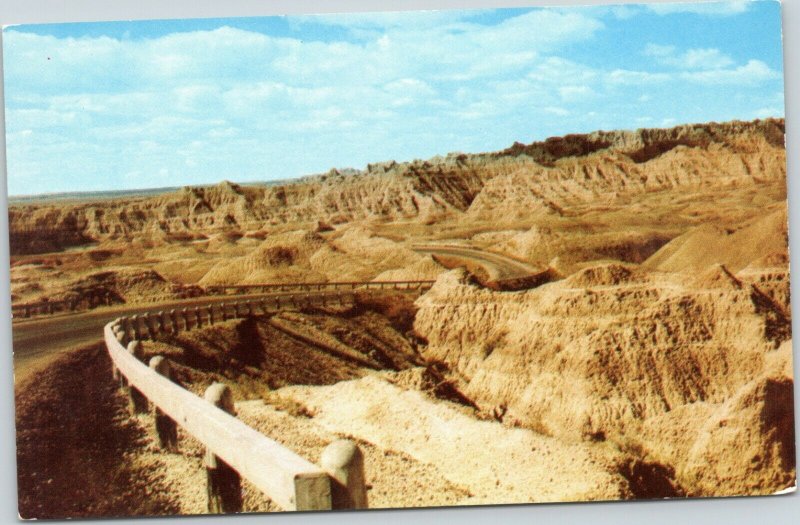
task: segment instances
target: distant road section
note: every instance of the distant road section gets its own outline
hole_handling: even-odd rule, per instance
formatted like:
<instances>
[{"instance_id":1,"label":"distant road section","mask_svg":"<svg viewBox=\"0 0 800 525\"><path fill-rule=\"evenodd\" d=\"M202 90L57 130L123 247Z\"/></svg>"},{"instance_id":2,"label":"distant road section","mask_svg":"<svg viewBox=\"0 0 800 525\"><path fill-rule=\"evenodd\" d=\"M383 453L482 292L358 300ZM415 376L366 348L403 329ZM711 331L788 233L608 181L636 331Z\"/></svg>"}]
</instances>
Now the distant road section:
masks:
<instances>
[{"instance_id":1,"label":"distant road section","mask_svg":"<svg viewBox=\"0 0 800 525\"><path fill-rule=\"evenodd\" d=\"M416 245L412 247L415 252L467 260L480 265L486 270L490 279L497 280L511 279L528 276L541 271L541 268L537 268L522 262L497 254L473 248L453 246L421 245Z\"/></svg>"}]
</instances>

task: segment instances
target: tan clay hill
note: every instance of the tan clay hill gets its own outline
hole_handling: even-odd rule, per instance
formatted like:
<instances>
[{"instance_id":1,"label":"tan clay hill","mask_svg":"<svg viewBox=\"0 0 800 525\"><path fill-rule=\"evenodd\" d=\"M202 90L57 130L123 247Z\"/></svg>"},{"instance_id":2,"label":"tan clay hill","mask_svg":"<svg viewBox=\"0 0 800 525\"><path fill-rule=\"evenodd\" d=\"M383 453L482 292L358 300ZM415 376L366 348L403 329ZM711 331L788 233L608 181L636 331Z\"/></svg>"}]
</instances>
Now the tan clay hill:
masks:
<instances>
[{"instance_id":1,"label":"tan clay hill","mask_svg":"<svg viewBox=\"0 0 800 525\"><path fill-rule=\"evenodd\" d=\"M768 494L794 487L796 476L784 131L782 119L566 136L486 154L453 154L424 161L374 164L361 171L332 172L277 186L243 186L227 182L148 197L65 204L23 204L10 209L12 299L17 302L80 296L90 290L108 290L115 302L132 304L175 299L176 290L222 284L431 279L434 287L414 301L399 296L360 296L353 307L297 310L226 323L144 346L148 355L165 354L175 361L178 380L198 393L213 380L233 384L240 418L309 458L338 436L357 439L365 452L372 507ZM151 502L165 513L202 513L204 497L188 488L201 454L190 447L184 455L156 454L142 429L125 445L135 479L144 479L171 496ZM68 370L107 368L103 352L94 347L47 371L43 385L31 381L18 390L18 428L30 445L43 424L21 399L74 396L76 406L98 400L71 385ZM38 516L58 516L62 504L31 478L20 479L22 500L51 509ZM67 491L74 481L39 463L34 444L17 458ZM97 514L146 513L142 505L114 500L114 509L99 504ZM269 503L250 495L245 510L274 510ZM500 268L517 277L492 280ZM116 415L110 394L102 409Z\"/></svg>"}]
</instances>

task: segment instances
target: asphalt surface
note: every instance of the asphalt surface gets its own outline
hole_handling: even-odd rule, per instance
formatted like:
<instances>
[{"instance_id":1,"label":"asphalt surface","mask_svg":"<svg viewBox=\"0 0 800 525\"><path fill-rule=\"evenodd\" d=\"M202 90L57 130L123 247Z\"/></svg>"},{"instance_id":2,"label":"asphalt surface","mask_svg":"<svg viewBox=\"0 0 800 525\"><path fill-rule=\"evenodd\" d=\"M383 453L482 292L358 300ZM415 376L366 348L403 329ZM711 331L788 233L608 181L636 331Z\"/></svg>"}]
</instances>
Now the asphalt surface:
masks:
<instances>
[{"instance_id":1,"label":"asphalt surface","mask_svg":"<svg viewBox=\"0 0 800 525\"><path fill-rule=\"evenodd\" d=\"M328 294L332 292L314 292L309 294L297 293L284 293L226 296L210 296L168 302L129 306L102 307L88 312L61 314L33 319L26 319L12 322L12 329L15 376L18 380L59 353L74 348L86 346L103 340L103 326L118 317L142 314L147 312L188 307L199 304L212 304L245 300L270 296L280 296L284 297L312 295L316 296Z\"/></svg>"},{"instance_id":2,"label":"asphalt surface","mask_svg":"<svg viewBox=\"0 0 800 525\"><path fill-rule=\"evenodd\" d=\"M452 246L417 245L412 248L415 252L469 260L482 266L487 272L490 278L496 280L510 279L528 276L541 270L516 260L501 255L472 248Z\"/></svg>"}]
</instances>

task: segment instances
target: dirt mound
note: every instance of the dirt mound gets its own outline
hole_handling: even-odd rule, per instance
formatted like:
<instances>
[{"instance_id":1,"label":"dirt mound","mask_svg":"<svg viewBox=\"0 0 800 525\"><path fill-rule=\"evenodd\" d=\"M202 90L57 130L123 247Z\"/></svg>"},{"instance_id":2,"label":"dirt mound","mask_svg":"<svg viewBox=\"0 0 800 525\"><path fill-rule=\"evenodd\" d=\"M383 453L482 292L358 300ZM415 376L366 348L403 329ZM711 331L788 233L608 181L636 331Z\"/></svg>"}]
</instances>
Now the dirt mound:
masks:
<instances>
[{"instance_id":1,"label":"dirt mound","mask_svg":"<svg viewBox=\"0 0 800 525\"><path fill-rule=\"evenodd\" d=\"M669 233L645 230L616 229L604 230L594 227L564 221L551 226L535 225L526 231L520 232L496 243L488 244L491 250L544 266L557 257L567 273L572 273L585 262L604 260L615 260L627 263L641 263L673 238Z\"/></svg>"},{"instance_id":2,"label":"dirt mound","mask_svg":"<svg viewBox=\"0 0 800 525\"><path fill-rule=\"evenodd\" d=\"M306 231L293 231L269 236L254 250L248 255L220 262L211 268L200 281L200 285L257 283L272 282L306 282L310 279L303 270L309 269L309 260L325 243L324 239L315 233ZM317 280L325 280L323 276L318 274Z\"/></svg>"},{"instance_id":3,"label":"dirt mound","mask_svg":"<svg viewBox=\"0 0 800 525\"><path fill-rule=\"evenodd\" d=\"M648 268L664 271L696 271L716 263L723 264L734 273L760 259L766 254L786 254L788 249L787 211L784 203L778 210L773 210L764 217L736 230L726 230L710 226L700 226L678 237L664 246L642 265Z\"/></svg>"},{"instance_id":4,"label":"dirt mound","mask_svg":"<svg viewBox=\"0 0 800 525\"><path fill-rule=\"evenodd\" d=\"M438 275L447 270L443 266L436 262L432 256L426 255L416 262L402 268L384 271L376 276L373 280L378 281L404 281L427 280L434 280Z\"/></svg>"},{"instance_id":5,"label":"dirt mound","mask_svg":"<svg viewBox=\"0 0 800 525\"><path fill-rule=\"evenodd\" d=\"M339 236L327 238L313 231L301 230L270 235L247 255L217 263L199 280L202 285L223 284L239 284L273 282L364 281L373 279L384 272L393 271L422 275L435 270L435 266L426 265L422 256L389 239L376 235L364 227L346 228Z\"/></svg>"},{"instance_id":6,"label":"dirt mound","mask_svg":"<svg viewBox=\"0 0 800 525\"><path fill-rule=\"evenodd\" d=\"M138 302L152 302L162 300L173 299L181 297L180 291L172 284L155 271L121 267L117 268L112 267L106 270L92 273L49 290L39 298L54 301L64 300L76 303L80 303L90 299L99 301L104 304Z\"/></svg>"},{"instance_id":7,"label":"dirt mound","mask_svg":"<svg viewBox=\"0 0 800 525\"><path fill-rule=\"evenodd\" d=\"M560 243L560 236L549 227L536 225L526 231L518 233L494 246L496 250L523 259L530 260L537 257L544 259L558 251Z\"/></svg>"},{"instance_id":8,"label":"dirt mound","mask_svg":"<svg viewBox=\"0 0 800 525\"><path fill-rule=\"evenodd\" d=\"M612 286L635 281L637 277L634 268L614 263L590 267L580 271L566 279L565 284L577 288L585 287L608 286Z\"/></svg>"},{"instance_id":9,"label":"dirt mound","mask_svg":"<svg viewBox=\"0 0 800 525\"><path fill-rule=\"evenodd\" d=\"M563 280L530 291L500 294L468 284L463 273L443 274L431 290L417 301L416 331L429 342L423 353L427 359L444 361L463 381L462 391L484 411L502 414L503 420L567 439L610 440L624 447L643 447L648 450L675 447L682 435L662 430L663 437L656 441L638 442L638 427L665 414L689 414L686 409L700 403L719 408L732 400L746 385L767 372L771 353L789 338L790 321L778 305L750 286L720 288L716 279L708 289L674 276L655 276L643 282L629 282L607 287L577 288ZM717 479L714 491L685 473L680 455L671 459L679 485L694 495L738 495L751 469L748 459L732 455L727 476ZM765 484L758 490L768 492L786 488L782 481L794 475L793 465L778 467L771 462L761 479ZM741 446L783 448L782 441L775 442L765 430L755 430ZM675 421L675 428L692 425L690 419ZM783 407L780 417L791 417L791 407ZM703 453L716 454L711 447Z\"/></svg>"}]
</instances>

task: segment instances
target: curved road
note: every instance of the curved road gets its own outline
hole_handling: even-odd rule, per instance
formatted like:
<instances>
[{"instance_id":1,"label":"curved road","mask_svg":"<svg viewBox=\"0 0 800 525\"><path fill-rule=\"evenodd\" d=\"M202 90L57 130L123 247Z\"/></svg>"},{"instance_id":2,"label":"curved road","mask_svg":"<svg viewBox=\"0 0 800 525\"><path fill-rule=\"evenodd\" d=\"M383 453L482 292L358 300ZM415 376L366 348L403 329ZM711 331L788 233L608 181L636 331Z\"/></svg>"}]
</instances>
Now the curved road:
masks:
<instances>
[{"instance_id":1,"label":"curved road","mask_svg":"<svg viewBox=\"0 0 800 525\"><path fill-rule=\"evenodd\" d=\"M524 277L541 271L541 268L536 268L525 263L502 255L473 248L457 246L437 245L416 245L411 248L416 252L468 260L477 263L485 269L492 280L500 280Z\"/></svg>"},{"instance_id":2,"label":"curved road","mask_svg":"<svg viewBox=\"0 0 800 525\"><path fill-rule=\"evenodd\" d=\"M64 314L14 322L12 328L15 379L18 381L59 353L69 349L102 341L103 337L102 327L118 317L141 314L155 310L166 310L189 307L195 304L213 304L273 296L311 295L321 296L332 292L314 292L309 294L299 293L283 293L228 296L210 296L167 302L132 306L122 305L73 314Z\"/></svg>"},{"instance_id":3,"label":"curved road","mask_svg":"<svg viewBox=\"0 0 800 525\"><path fill-rule=\"evenodd\" d=\"M140 314L150 311L189 307L195 304L205 304L227 302L263 297L267 295L279 296L306 295L320 296L330 292L315 291L307 293L289 292L277 292L273 294L258 294L227 296L211 296L160 303L131 306L123 305L108 307L76 314L60 314L34 319L15 320L12 327L15 376L19 380L60 352L80 346L102 341L102 327L117 317ZM418 252L473 261L486 269L491 279L499 280L527 276L540 270L519 261L501 255L467 247L436 245L417 245L412 248Z\"/></svg>"}]
</instances>

